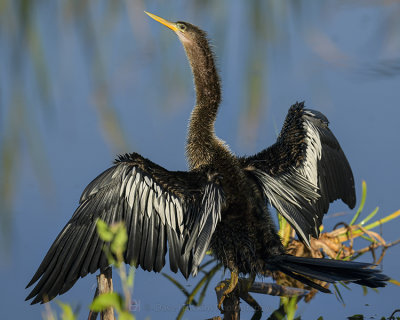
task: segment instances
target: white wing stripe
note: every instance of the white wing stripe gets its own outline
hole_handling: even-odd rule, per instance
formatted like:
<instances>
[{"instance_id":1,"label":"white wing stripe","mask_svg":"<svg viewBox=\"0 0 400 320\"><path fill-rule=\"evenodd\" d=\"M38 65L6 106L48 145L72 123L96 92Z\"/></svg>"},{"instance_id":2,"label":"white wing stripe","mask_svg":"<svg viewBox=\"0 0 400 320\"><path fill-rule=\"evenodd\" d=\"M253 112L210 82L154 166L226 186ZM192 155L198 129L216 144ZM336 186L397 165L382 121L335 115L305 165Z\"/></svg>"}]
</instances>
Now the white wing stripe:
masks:
<instances>
[{"instance_id":1,"label":"white wing stripe","mask_svg":"<svg viewBox=\"0 0 400 320\"><path fill-rule=\"evenodd\" d=\"M134 179L135 178L131 175L129 178L128 183L127 181L126 187L125 196L129 204L129 198L132 190L131 186ZM129 206L132 207L132 205Z\"/></svg>"},{"instance_id":2,"label":"white wing stripe","mask_svg":"<svg viewBox=\"0 0 400 320\"><path fill-rule=\"evenodd\" d=\"M318 191L318 171L317 164L320 159L321 161L322 151L322 147L320 137L317 129L314 124L310 121L306 120L303 125L304 130L306 131L307 143L306 154L306 158L302 166L299 171L305 177L314 185L314 189Z\"/></svg>"}]
</instances>

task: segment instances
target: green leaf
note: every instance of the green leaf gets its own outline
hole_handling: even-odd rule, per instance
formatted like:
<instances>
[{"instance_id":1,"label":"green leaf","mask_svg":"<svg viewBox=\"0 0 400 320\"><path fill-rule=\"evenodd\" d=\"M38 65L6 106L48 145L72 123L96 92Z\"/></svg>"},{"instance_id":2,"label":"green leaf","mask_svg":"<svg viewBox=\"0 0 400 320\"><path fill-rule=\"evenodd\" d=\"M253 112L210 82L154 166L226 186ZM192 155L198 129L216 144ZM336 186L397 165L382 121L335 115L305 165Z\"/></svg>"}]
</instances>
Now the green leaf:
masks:
<instances>
[{"instance_id":1,"label":"green leaf","mask_svg":"<svg viewBox=\"0 0 400 320\"><path fill-rule=\"evenodd\" d=\"M114 258L108 247L105 244L103 247L103 251L106 255L108 263L111 265L117 265L118 263Z\"/></svg>"},{"instance_id":2,"label":"green leaf","mask_svg":"<svg viewBox=\"0 0 400 320\"><path fill-rule=\"evenodd\" d=\"M353 320L364 320L364 316L361 314L358 314L351 316L346 319Z\"/></svg>"},{"instance_id":3,"label":"green leaf","mask_svg":"<svg viewBox=\"0 0 400 320\"><path fill-rule=\"evenodd\" d=\"M122 311L118 313L119 316L119 320L133 320L135 319L134 316L127 311Z\"/></svg>"},{"instance_id":4,"label":"green leaf","mask_svg":"<svg viewBox=\"0 0 400 320\"><path fill-rule=\"evenodd\" d=\"M61 319L64 320L74 320L76 319L76 315L73 312L71 306L60 301L57 301L57 303L60 307L62 310Z\"/></svg>"},{"instance_id":5,"label":"green leaf","mask_svg":"<svg viewBox=\"0 0 400 320\"><path fill-rule=\"evenodd\" d=\"M368 291L367 287L366 286L362 286L363 294L365 297L367 295Z\"/></svg>"},{"instance_id":6,"label":"green leaf","mask_svg":"<svg viewBox=\"0 0 400 320\"><path fill-rule=\"evenodd\" d=\"M284 320L286 315L285 308L285 306L281 298L280 300L280 304L278 309L274 310L273 314L272 312L268 319L280 320Z\"/></svg>"},{"instance_id":7,"label":"green leaf","mask_svg":"<svg viewBox=\"0 0 400 320\"><path fill-rule=\"evenodd\" d=\"M389 282L398 286L400 286L400 281L398 281L394 279L390 279Z\"/></svg>"},{"instance_id":8,"label":"green leaf","mask_svg":"<svg viewBox=\"0 0 400 320\"><path fill-rule=\"evenodd\" d=\"M345 305L345 303L340 291L336 283L333 283L333 285L335 289L335 295L338 300L344 305Z\"/></svg>"},{"instance_id":9,"label":"green leaf","mask_svg":"<svg viewBox=\"0 0 400 320\"><path fill-rule=\"evenodd\" d=\"M351 288L342 281L337 282L340 284L345 288L350 291L351 291Z\"/></svg>"},{"instance_id":10,"label":"green leaf","mask_svg":"<svg viewBox=\"0 0 400 320\"><path fill-rule=\"evenodd\" d=\"M122 254L125 250L128 237L125 225L124 224L120 224L117 229L116 232L115 236L111 244L111 250L114 254L118 255Z\"/></svg>"},{"instance_id":11,"label":"green leaf","mask_svg":"<svg viewBox=\"0 0 400 320\"><path fill-rule=\"evenodd\" d=\"M111 307L115 308L118 312L122 311L123 307L123 300L121 296L117 293L113 292L111 293L105 293L98 296L94 299L89 308L93 311L99 312Z\"/></svg>"},{"instance_id":12,"label":"green leaf","mask_svg":"<svg viewBox=\"0 0 400 320\"><path fill-rule=\"evenodd\" d=\"M190 295L190 294L182 284L177 280L171 276L165 273L162 273L162 275L170 281L187 297L191 296Z\"/></svg>"},{"instance_id":13,"label":"green leaf","mask_svg":"<svg viewBox=\"0 0 400 320\"><path fill-rule=\"evenodd\" d=\"M108 226L103 220L99 219L97 221L97 231L101 240L108 242L112 240L114 236L114 235Z\"/></svg>"},{"instance_id":14,"label":"green leaf","mask_svg":"<svg viewBox=\"0 0 400 320\"><path fill-rule=\"evenodd\" d=\"M399 216L400 214L400 210L397 210L397 211L387 216L368 225L364 227L367 230L369 230L387 222Z\"/></svg>"},{"instance_id":15,"label":"green leaf","mask_svg":"<svg viewBox=\"0 0 400 320\"><path fill-rule=\"evenodd\" d=\"M383 218L369 224L363 227L363 229L368 230L372 229L390 221L400 216L400 210L397 210L397 211ZM352 232L352 234L353 238L359 236L359 235L364 233L365 232L361 229L357 229ZM346 234L349 231L345 230L347 231L339 235L339 237Z\"/></svg>"},{"instance_id":16,"label":"green leaf","mask_svg":"<svg viewBox=\"0 0 400 320\"><path fill-rule=\"evenodd\" d=\"M199 272L203 270L209 265L217 261L215 258L213 258L209 260L201 265L200 265L198 270Z\"/></svg>"},{"instance_id":17,"label":"green leaf","mask_svg":"<svg viewBox=\"0 0 400 320\"><path fill-rule=\"evenodd\" d=\"M179 313L176 319L178 320L182 319L183 316L189 305L194 304L195 300L195 297L197 293L204 285L209 278L214 276L215 274L222 266L221 264L218 264L215 266L206 274L204 276L197 284L194 288L192 292L188 295L186 300ZM197 306L197 301L196 304Z\"/></svg>"},{"instance_id":18,"label":"green leaf","mask_svg":"<svg viewBox=\"0 0 400 320\"><path fill-rule=\"evenodd\" d=\"M213 275L209 276L204 286L203 287L203 288L200 293L199 300L198 298L198 303L196 304L201 305L205 297L205 295L207 291L207 289L213 277Z\"/></svg>"},{"instance_id":19,"label":"green leaf","mask_svg":"<svg viewBox=\"0 0 400 320\"><path fill-rule=\"evenodd\" d=\"M135 268L133 267L131 267L129 271L129 274L126 282L128 287L131 288L133 287L135 272Z\"/></svg>"},{"instance_id":20,"label":"green leaf","mask_svg":"<svg viewBox=\"0 0 400 320\"><path fill-rule=\"evenodd\" d=\"M297 306L297 296L292 296L294 297L289 298L287 303L286 306L285 310L287 314L287 320L293 320L296 312Z\"/></svg>"},{"instance_id":21,"label":"green leaf","mask_svg":"<svg viewBox=\"0 0 400 320\"><path fill-rule=\"evenodd\" d=\"M376 215L379 209L379 207L376 207L374 211L368 215L365 219L364 219L358 224L362 226Z\"/></svg>"},{"instance_id":22,"label":"green leaf","mask_svg":"<svg viewBox=\"0 0 400 320\"><path fill-rule=\"evenodd\" d=\"M362 196L361 200L360 205L356 213L351 221L349 225L351 226L352 225L355 223L362 211L364 207L366 199L367 193L367 186L365 181L363 179L362 184Z\"/></svg>"},{"instance_id":23,"label":"green leaf","mask_svg":"<svg viewBox=\"0 0 400 320\"><path fill-rule=\"evenodd\" d=\"M372 243L376 243L376 240L373 239L368 236L362 235L360 237Z\"/></svg>"}]
</instances>

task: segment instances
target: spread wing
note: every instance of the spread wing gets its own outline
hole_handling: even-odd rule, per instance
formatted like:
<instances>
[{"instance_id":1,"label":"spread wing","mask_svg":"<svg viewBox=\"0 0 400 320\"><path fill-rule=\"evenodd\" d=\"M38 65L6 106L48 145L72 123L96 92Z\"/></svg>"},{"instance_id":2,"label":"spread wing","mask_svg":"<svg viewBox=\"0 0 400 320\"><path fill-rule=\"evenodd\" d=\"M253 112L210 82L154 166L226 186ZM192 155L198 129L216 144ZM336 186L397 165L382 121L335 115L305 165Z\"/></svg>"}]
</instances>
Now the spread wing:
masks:
<instances>
[{"instance_id":1,"label":"spread wing","mask_svg":"<svg viewBox=\"0 0 400 320\"><path fill-rule=\"evenodd\" d=\"M275 144L253 156L241 159L242 165L248 173L250 177L254 178L271 204L286 218L296 231L299 237L309 245L309 236L318 237L323 215L328 211L329 203L337 199L341 199L352 209L355 204L355 193L353 175L349 164L337 140L328 127L328 120L324 115L316 111L305 109L303 103L296 103L290 108L281 132Z\"/></svg>"},{"instance_id":2,"label":"spread wing","mask_svg":"<svg viewBox=\"0 0 400 320\"><path fill-rule=\"evenodd\" d=\"M35 297L32 304L49 300L69 290L79 278L105 268L109 265L103 249L104 242L99 239L96 229L96 223L99 218L110 224L122 221L126 224L128 235L128 243L124 258L126 262L149 271L160 271L164 266L168 243L171 270L175 272L179 269L186 278L191 273L196 274L199 265L204 256L216 226L221 217L221 208L223 204L223 194L216 175L206 170L187 172L171 172L144 158L137 154L129 154L119 157L114 166L103 172L87 186L81 197L79 206L70 220L55 240L28 286L39 281L26 300Z\"/></svg>"}]
</instances>

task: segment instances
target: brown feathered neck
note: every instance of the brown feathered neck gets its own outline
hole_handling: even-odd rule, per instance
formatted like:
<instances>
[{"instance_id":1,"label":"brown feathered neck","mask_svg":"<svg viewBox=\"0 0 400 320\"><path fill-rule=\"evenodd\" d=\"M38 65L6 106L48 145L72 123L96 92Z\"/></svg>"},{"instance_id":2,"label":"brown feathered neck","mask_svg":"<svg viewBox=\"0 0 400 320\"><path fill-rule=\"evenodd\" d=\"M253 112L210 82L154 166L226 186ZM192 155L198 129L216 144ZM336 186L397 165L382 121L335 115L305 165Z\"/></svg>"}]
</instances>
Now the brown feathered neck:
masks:
<instances>
[{"instance_id":1,"label":"brown feathered neck","mask_svg":"<svg viewBox=\"0 0 400 320\"><path fill-rule=\"evenodd\" d=\"M190 168L194 169L213 162L222 149L226 149L221 141L215 136L214 127L219 105L221 100L221 92L220 81L215 64L214 56L207 39L205 32L190 24L190 38L181 40L186 52L193 74L196 93L196 104L193 110L190 118L186 150Z\"/></svg>"}]
</instances>

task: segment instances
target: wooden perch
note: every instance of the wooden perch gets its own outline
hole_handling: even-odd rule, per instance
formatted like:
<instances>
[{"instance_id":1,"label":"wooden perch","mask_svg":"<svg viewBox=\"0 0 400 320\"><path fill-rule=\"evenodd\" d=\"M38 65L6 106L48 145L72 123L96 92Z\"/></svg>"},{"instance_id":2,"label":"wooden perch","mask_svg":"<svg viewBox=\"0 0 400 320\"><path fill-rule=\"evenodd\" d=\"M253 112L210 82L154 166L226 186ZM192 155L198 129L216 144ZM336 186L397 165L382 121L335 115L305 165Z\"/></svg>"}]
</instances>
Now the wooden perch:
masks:
<instances>
[{"instance_id":1,"label":"wooden perch","mask_svg":"<svg viewBox=\"0 0 400 320\"><path fill-rule=\"evenodd\" d=\"M285 287L275 283L254 282L249 291L250 292L262 294L266 294L276 296L284 296L288 297L297 296L302 296L307 295L309 291L304 289L291 287Z\"/></svg>"},{"instance_id":2,"label":"wooden perch","mask_svg":"<svg viewBox=\"0 0 400 320\"><path fill-rule=\"evenodd\" d=\"M112 268L111 267L107 267L106 269L100 272L100 273L97 277L97 286L95 294L93 300L99 295L106 293L109 293L113 292L112 272ZM105 310L100 312L100 320L115 320L114 311L112 307L110 307ZM99 312L90 311L88 318L88 320L93 320L97 319L98 313Z\"/></svg>"},{"instance_id":3,"label":"wooden perch","mask_svg":"<svg viewBox=\"0 0 400 320\"><path fill-rule=\"evenodd\" d=\"M257 302L250 294L249 292L277 296L284 296L288 297L299 296L305 296L310 292L304 289L289 287L285 287L275 283L254 282L251 287L247 290L246 279L239 279L238 285L234 291L231 294L227 296L223 302L223 311L224 309L223 318L225 320L240 320L240 299L242 299L252 307L257 312L261 314L262 310L261 306ZM216 291L217 301L221 300L222 291ZM245 285L242 285L243 281ZM217 286L220 286L220 282Z\"/></svg>"}]
</instances>

